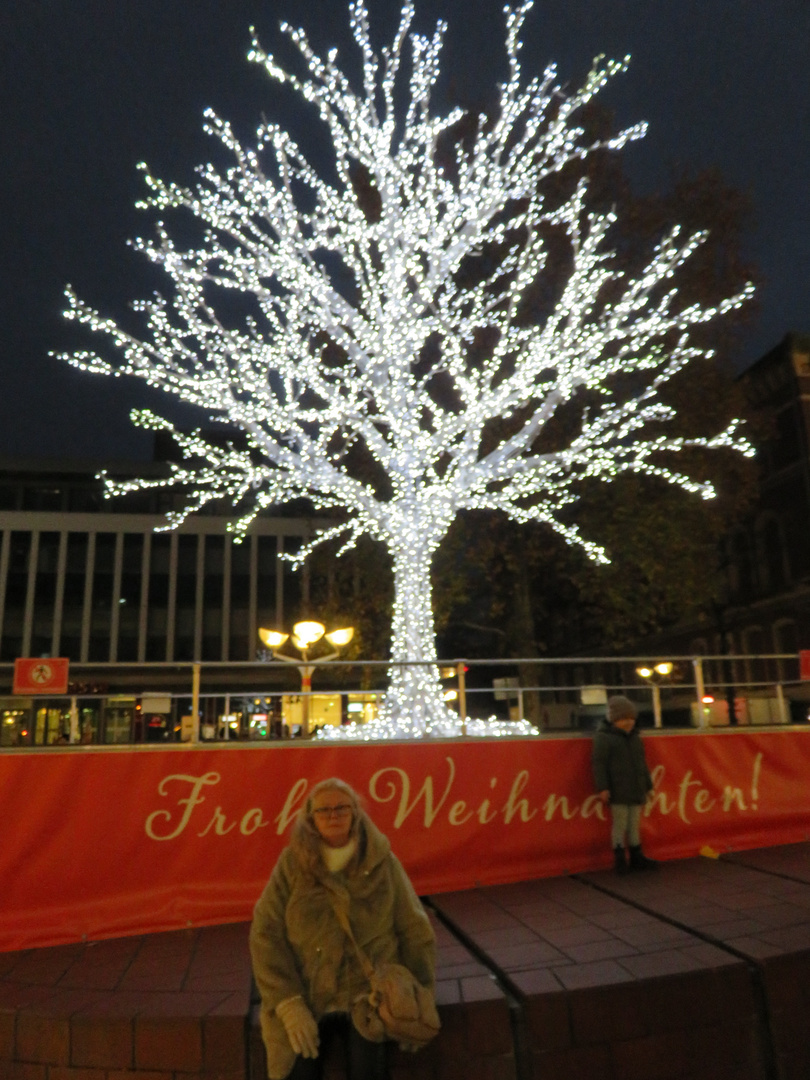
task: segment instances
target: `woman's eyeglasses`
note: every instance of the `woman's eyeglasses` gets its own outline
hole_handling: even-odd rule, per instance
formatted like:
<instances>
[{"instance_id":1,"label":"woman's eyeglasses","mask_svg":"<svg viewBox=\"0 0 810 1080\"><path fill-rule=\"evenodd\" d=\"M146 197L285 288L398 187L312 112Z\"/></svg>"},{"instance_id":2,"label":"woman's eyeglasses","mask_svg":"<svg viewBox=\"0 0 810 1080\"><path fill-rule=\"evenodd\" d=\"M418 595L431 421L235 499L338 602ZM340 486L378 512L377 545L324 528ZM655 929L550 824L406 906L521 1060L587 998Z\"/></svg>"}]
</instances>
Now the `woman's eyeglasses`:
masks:
<instances>
[{"instance_id":1,"label":"woman's eyeglasses","mask_svg":"<svg viewBox=\"0 0 810 1080\"><path fill-rule=\"evenodd\" d=\"M332 816L339 817L344 817L352 813L352 804L340 804L332 807L324 807L313 809L312 814L321 819L326 819Z\"/></svg>"}]
</instances>

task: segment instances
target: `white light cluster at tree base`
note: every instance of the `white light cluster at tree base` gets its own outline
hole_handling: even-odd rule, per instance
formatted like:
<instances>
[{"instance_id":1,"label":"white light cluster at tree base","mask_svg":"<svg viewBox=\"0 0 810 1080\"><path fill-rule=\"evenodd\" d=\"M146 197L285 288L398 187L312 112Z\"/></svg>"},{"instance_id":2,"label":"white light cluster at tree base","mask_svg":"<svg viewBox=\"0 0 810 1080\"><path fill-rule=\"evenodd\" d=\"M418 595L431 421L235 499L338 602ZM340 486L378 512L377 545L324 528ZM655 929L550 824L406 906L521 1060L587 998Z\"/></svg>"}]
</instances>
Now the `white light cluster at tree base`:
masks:
<instances>
[{"instance_id":1,"label":"white light cluster at tree base","mask_svg":"<svg viewBox=\"0 0 810 1080\"><path fill-rule=\"evenodd\" d=\"M609 481L625 471L655 476L709 499L712 486L669 467L671 453L689 446L730 447L752 454L735 421L716 437L686 439L661 433L674 414L659 392L690 360L711 355L691 340L692 328L743 303L751 288L713 307L681 305L673 277L705 237L671 229L634 276L622 272L609 240L614 214L589 212L585 178L564 200L544 196L545 180L598 149L617 149L645 132L641 124L604 141L590 143L576 115L625 63L597 60L580 91L563 91L554 67L527 81L521 72L519 35L531 3L506 11L507 78L499 88L499 109L455 144L455 162L448 163L447 132L465 117L460 109L436 116L431 107L445 26L439 23L432 39L410 32L414 6L406 2L393 45L375 53L363 0L352 0L351 27L362 56L362 87L356 87L337 65L337 51L318 57L301 30L282 27L302 55L307 76L290 75L254 39L249 58L292 87L320 118L334 156L329 169L316 170L287 131L265 122L253 147L243 146L227 123L208 111L205 126L233 156L227 172L206 164L193 190L161 182L142 167L151 195L143 205L164 212L186 211L202 226L198 248L178 249L161 220L154 240L134 245L167 273L173 290L138 304L147 328L139 340L68 293L68 316L109 337L121 357L116 366L88 351L65 357L85 371L135 375L247 433L248 448L213 446L199 433L183 434L149 411L132 414L135 424L171 430L185 457L164 480L105 481L108 495L176 484L188 491L187 508L166 518L170 529L210 501L228 499L237 510L233 532L241 539L258 513L293 499L306 497L318 511L343 512L346 522L323 531L294 558L297 564L322 540L340 536L344 552L364 533L385 544L393 556L395 587L391 657L395 663L425 662L423 667L394 666L378 723L364 732L400 737L455 731L457 720L444 702L438 675L430 580L431 557L460 509L498 510L517 522L543 522L598 561L607 553L563 519L585 477ZM548 229L568 237L570 269L554 309L535 324L520 318L521 302L549 265ZM537 438L565 404L584 390L596 399L565 447L537 450ZM391 487L387 493L351 464L359 446ZM231 292L250 298L252 314L236 320L218 300ZM356 191L358 168L369 180L374 212ZM614 390L617 375L634 376L632 395ZM499 261L479 258L498 249ZM505 434L493 439L493 420Z\"/></svg>"},{"instance_id":2,"label":"white light cluster at tree base","mask_svg":"<svg viewBox=\"0 0 810 1080\"><path fill-rule=\"evenodd\" d=\"M375 741L385 739L410 738L428 736L447 738L467 737L508 738L536 736L540 734L536 727L524 719L507 721L492 717L485 719L467 718L463 720L445 708L446 715L433 722L428 728L417 733L406 731L402 733L402 725L378 719L363 723L353 722L347 725L337 726L325 725L319 728L316 734L316 739L328 741Z\"/></svg>"}]
</instances>

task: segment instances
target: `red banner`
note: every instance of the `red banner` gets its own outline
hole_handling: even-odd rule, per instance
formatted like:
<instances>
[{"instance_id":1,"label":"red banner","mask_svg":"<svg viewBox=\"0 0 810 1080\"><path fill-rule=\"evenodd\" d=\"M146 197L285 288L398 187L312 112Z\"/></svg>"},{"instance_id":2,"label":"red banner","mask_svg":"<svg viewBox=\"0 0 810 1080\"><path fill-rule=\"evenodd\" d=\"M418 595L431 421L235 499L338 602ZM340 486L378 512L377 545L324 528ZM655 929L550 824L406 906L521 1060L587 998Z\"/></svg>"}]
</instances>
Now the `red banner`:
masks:
<instances>
[{"instance_id":1,"label":"red banner","mask_svg":"<svg viewBox=\"0 0 810 1080\"><path fill-rule=\"evenodd\" d=\"M343 777L363 795L369 813L388 836L422 894L593 869L610 863L608 816L592 793L588 737L542 738L530 740L476 740L398 744L233 746L107 750L79 747L37 751L9 751L0 755L0 819L5 823L0 852L0 950L4 950L247 919L286 838L291 821L311 785L331 775ZM810 827L810 730L750 731L644 735L656 788L643 823L646 847L658 858L694 856L706 845L720 851L804 840Z\"/></svg>"},{"instance_id":2,"label":"red banner","mask_svg":"<svg viewBox=\"0 0 810 1080\"><path fill-rule=\"evenodd\" d=\"M38 694L66 694L68 685L69 658L19 658L15 660L12 693L16 696L28 696Z\"/></svg>"}]
</instances>

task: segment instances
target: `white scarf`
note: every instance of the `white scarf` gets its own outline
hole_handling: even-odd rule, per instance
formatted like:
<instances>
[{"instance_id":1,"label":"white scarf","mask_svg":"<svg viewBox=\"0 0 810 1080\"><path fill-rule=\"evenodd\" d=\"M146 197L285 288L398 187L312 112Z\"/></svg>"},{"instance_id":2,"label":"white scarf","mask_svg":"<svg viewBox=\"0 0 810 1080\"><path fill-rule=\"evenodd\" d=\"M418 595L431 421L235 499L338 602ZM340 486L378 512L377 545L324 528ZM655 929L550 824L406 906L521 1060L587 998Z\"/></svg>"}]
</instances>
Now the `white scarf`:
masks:
<instances>
[{"instance_id":1,"label":"white scarf","mask_svg":"<svg viewBox=\"0 0 810 1080\"><path fill-rule=\"evenodd\" d=\"M325 844L321 843L321 854L326 868L332 873L336 873L344 869L351 859L356 851L357 845L356 839L352 838L347 844L339 848L335 848Z\"/></svg>"}]
</instances>

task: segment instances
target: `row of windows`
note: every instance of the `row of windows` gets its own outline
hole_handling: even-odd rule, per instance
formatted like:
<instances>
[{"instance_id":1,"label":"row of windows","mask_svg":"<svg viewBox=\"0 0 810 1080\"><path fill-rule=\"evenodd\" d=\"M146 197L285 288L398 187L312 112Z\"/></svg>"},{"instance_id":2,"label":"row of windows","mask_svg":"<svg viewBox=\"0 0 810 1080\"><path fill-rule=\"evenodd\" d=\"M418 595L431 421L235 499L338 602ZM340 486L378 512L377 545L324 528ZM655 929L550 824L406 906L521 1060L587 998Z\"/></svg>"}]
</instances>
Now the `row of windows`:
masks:
<instances>
[{"instance_id":1,"label":"row of windows","mask_svg":"<svg viewBox=\"0 0 810 1080\"><path fill-rule=\"evenodd\" d=\"M0 539L0 661L28 655L65 655L76 661L255 660L258 627L292 621L301 616L308 592L306 572L294 572L279 554L299 549L301 537L251 536L242 545L223 535L5 531Z\"/></svg>"},{"instance_id":2,"label":"row of windows","mask_svg":"<svg viewBox=\"0 0 810 1080\"><path fill-rule=\"evenodd\" d=\"M0 481L0 511L66 512L83 513L110 513L111 507L99 483L36 483L26 484ZM170 490L159 488L154 490L139 491L115 499L115 513L164 514L182 504L182 497ZM210 503L206 510L213 512Z\"/></svg>"},{"instance_id":3,"label":"row of windows","mask_svg":"<svg viewBox=\"0 0 810 1080\"><path fill-rule=\"evenodd\" d=\"M770 659L769 654L797 654L799 649L799 637L796 622L791 619L781 619L767 627L753 625L735 633L727 633L724 640L717 634L710 640L702 637L691 642L690 650L696 655L731 656L744 658L727 660L715 659L704 664L704 678L707 683L772 683L798 680L798 659Z\"/></svg>"},{"instance_id":4,"label":"row of windows","mask_svg":"<svg viewBox=\"0 0 810 1080\"><path fill-rule=\"evenodd\" d=\"M743 600L752 596L777 591L785 587L791 579L791 568L781 524L774 516L768 515L759 521L752 535L743 530L736 531L727 542L729 591L732 597Z\"/></svg>"}]
</instances>

